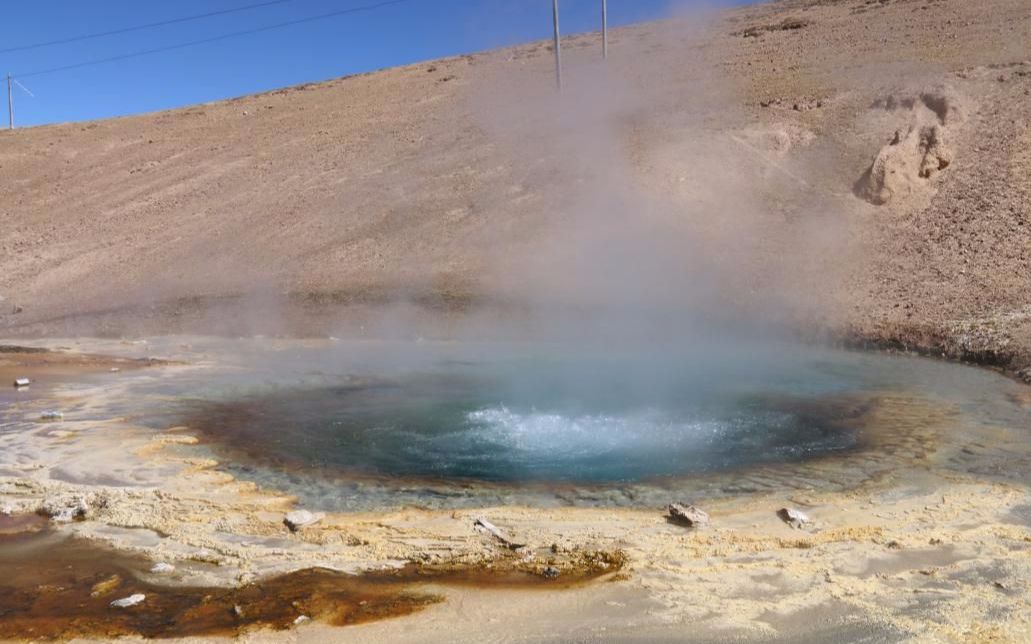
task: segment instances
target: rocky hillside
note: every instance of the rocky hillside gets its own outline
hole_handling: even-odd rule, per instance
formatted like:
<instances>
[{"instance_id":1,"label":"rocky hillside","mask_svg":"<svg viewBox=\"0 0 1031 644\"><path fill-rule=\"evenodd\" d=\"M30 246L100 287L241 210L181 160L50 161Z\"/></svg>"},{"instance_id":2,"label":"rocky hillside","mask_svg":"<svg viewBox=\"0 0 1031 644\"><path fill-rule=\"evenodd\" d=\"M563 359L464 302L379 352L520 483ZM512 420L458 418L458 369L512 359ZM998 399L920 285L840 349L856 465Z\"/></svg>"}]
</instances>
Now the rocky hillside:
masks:
<instances>
[{"instance_id":1,"label":"rocky hillside","mask_svg":"<svg viewBox=\"0 0 1031 644\"><path fill-rule=\"evenodd\" d=\"M1031 4L1023 0L784 0L711 15L690 15L616 31L609 65L599 66L597 38L589 34L565 40L568 88L560 100L552 90L550 45L541 43L421 64L161 113L0 132L0 325L3 335L199 331L262 330L270 318L285 332L324 331L332 309L404 300L435 312L547 296L593 302L683 299L862 341L904 346L1023 370L1031 362Z\"/></svg>"}]
</instances>

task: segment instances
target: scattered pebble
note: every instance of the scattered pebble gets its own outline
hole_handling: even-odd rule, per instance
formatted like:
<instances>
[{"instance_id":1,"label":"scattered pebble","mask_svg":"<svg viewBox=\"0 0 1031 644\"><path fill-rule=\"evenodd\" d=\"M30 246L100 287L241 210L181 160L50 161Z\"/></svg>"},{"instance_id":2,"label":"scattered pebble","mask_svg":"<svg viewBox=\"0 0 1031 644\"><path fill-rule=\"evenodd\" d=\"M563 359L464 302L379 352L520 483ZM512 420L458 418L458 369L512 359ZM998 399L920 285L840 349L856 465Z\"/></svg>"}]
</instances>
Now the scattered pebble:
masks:
<instances>
[{"instance_id":1,"label":"scattered pebble","mask_svg":"<svg viewBox=\"0 0 1031 644\"><path fill-rule=\"evenodd\" d=\"M137 605L143 602L146 598L145 594L137 593L121 599L115 600L110 603L110 606L116 608L125 608Z\"/></svg>"},{"instance_id":2,"label":"scattered pebble","mask_svg":"<svg viewBox=\"0 0 1031 644\"><path fill-rule=\"evenodd\" d=\"M41 412L40 419L46 421L61 421L64 417L62 412L53 410Z\"/></svg>"},{"instance_id":3,"label":"scattered pebble","mask_svg":"<svg viewBox=\"0 0 1031 644\"><path fill-rule=\"evenodd\" d=\"M305 615L299 615L293 622L294 625L300 625L310 621L309 617Z\"/></svg>"},{"instance_id":4,"label":"scattered pebble","mask_svg":"<svg viewBox=\"0 0 1031 644\"><path fill-rule=\"evenodd\" d=\"M307 510L295 510L288 513L283 520L284 524L292 531L295 532L305 527L314 524L326 516L322 513L313 513Z\"/></svg>"},{"instance_id":5,"label":"scattered pebble","mask_svg":"<svg viewBox=\"0 0 1031 644\"><path fill-rule=\"evenodd\" d=\"M798 529L812 522L811 519L804 513L798 510L791 508L782 508L776 512L780 518L794 528Z\"/></svg>"},{"instance_id":6,"label":"scattered pebble","mask_svg":"<svg viewBox=\"0 0 1031 644\"><path fill-rule=\"evenodd\" d=\"M548 566L542 571L542 575L546 578L552 579L556 578L560 575L560 571L556 568L552 566Z\"/></svg>"},{"instance_id":7,"label":"scattered pebble","mask_svg":"<svg viewBox=\"0 0 1031 644\"><path fill-rule=\"evenodd\" d=\"M706 525L710 522L710 517L706 512L692 505L688 505L680 503L672 503L667 508L670 521L689 527L700 527Z\"/></svg>"},{"instance_id":8,"label":"scattered pebble","mask_svg":"<svg viewBox=\"0 0 1031 644\"><path fill-rule=\"evenodd\" d=\"M488 533L513 550L523 547L525 544L516 543L505 533L499 528L486 519L481 517L474 520L474 528L478 531Z\"/></svg>"}]
</instances>

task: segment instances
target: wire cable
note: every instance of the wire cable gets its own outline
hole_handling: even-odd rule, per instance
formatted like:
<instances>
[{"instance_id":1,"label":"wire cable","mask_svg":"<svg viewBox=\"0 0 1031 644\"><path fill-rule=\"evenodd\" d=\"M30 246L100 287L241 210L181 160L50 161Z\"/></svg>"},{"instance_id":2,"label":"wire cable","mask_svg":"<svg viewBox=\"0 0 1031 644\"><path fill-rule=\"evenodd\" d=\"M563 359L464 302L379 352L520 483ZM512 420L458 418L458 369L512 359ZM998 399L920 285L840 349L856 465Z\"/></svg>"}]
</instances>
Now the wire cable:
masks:
<instances>
[{"instance_id":1,"label":"wire cable","mask_svg":"<svg viewBox=\"0 0 1031 644\"><path fill-rule=\"evenodd\" d=\"M147 29L193 21L272 6L291 2L295 0L268 0L264 2L188 16L105 31L75 36L48 41L0 49L0 54L12 53L77 42L138 31Z\"/></svg>"},{"instance_id":2,"label":"wire cable","mask_svg":"<svg viewBox=\"0 0 1031 644\"><path fill-rule=\"evenodd\" d=\"M389 6L412 2L417 0L387 0L380 2L283 22L252 29L228 33L212 37L156 48L127 53L120 55L23 73L13 75L22 78L31 77L61 72L91 66L103 64L180 49L283 28L305 23L332 18L344 15L370 11Z\"/></svg>"}]
</instances>

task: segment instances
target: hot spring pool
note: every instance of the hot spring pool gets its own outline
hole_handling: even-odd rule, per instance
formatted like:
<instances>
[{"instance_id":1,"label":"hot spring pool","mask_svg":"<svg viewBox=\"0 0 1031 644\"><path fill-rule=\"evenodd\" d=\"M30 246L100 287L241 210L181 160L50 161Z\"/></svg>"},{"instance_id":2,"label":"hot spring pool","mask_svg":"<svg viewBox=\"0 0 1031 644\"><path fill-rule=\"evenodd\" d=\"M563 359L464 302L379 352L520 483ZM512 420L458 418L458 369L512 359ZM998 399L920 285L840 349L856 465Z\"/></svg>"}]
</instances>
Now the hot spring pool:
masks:
<instances>
[{"instance_id":1,"label":"hot spring pool","mask_svg":"<svg viewBox=\"0 0 1031 644\"><path fill-rule=\"evenodd\" d=\"M691 347L643 346L620 348L517 343L377 342L243 342L219 348L218 368L137 388L138 395L161 395L160 413L146 419L155 427L185 424L207 438L205 446L233 475L296 494L307 504L331 509L366 509L402 504L459 506L489 503L650 503L677 490L692 495L818 485L846 487L942 451L938 442L955 425L972 438L998 426L1021 427L1028 413L1006 401L1006 386L1016 386L993 373L928 360L775 344Z\"/></svg>"},{"instance_id":2,"label":"hot spring pool","mask_svg":"<svg viewBox=\"0 0 1031 644\"><path fill-rule=\"evenodd\" d=\"M633 481L775 461L791 461L852 448L859 436L831 401L805 401L764 391L704 392L686 382L657 396L633 391L617 377L606 377L594 391L575 391L542 375L537 382L517 384L501 375L466 366L451 366L441 373L426 373L357 384L271 392L203 407L203 425L209 434L283 467L306 467L348 473L434 479L470 479L495 482L568 481L597 483Z\"/></svg>"}]
</instances>

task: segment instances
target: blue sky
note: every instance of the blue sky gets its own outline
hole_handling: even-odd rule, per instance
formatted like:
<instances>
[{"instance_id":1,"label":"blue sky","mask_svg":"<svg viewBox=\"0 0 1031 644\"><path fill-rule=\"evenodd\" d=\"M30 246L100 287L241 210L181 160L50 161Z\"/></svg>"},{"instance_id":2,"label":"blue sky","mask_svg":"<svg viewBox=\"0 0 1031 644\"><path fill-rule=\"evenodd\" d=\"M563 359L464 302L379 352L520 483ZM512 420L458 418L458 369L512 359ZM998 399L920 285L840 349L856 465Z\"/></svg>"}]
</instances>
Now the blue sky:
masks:
<instances>
[{"instance_id":1,"label":"blue sky","mask_svg":"<svg viewBox=\"0 0 1031 644\"><path fill-rule=\"evenodd\" d=\"M33 74L39 71L248 30L376 3L383 0L281 0L268 6L144 30L23 51L0 53L0 73L10 72L35 94L34 99L15 87L16 126L99 118L149 111L242 95L294 84L549 37L551 32L551 0L405 0L393 5L151 55L53 73ZM263 0L179 0L175 3L152 0L51 0L5 3L0 50L256 4ZM615 26L663 17L675 0L608 0L610 25ZM598 29L600 0L560 0L564 33Z\"/></svg>"}]
</instances>

